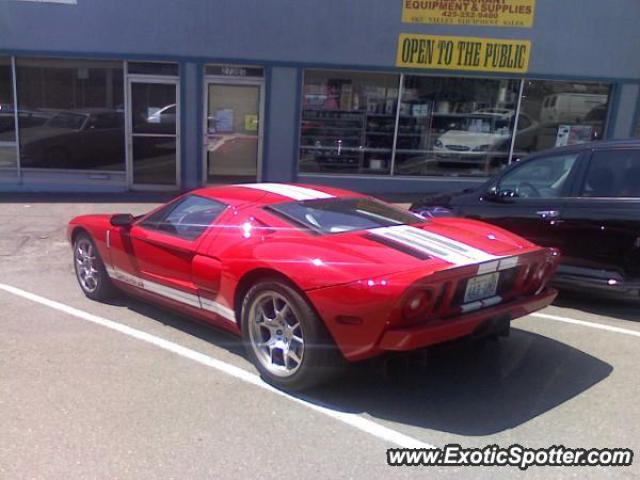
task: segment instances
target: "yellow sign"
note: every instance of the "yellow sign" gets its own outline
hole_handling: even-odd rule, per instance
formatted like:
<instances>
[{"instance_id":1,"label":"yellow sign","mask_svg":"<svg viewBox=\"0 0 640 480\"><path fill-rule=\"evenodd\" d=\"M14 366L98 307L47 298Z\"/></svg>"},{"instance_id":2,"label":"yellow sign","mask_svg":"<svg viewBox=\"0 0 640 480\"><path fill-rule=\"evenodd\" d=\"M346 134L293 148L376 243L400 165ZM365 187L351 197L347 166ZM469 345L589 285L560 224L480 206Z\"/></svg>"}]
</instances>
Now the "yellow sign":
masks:
<instances>
[{"instance_id":1,"label":"yellow sign","mask_svg":"<svg viewBox=\"0 0 640 480\"><path fill-rule=\"evenodd\" d=\"M521 73L527 72L531 47L531 42L527 40L512 40L466 37L438 36L415 34L400 34L397 53L396 66L403 67L434 69L458 70L486 72Z\"/></svg>"},{"instance_id":2,"label":"yellow sign","mask_svg":"<svg viewBox=\"0 0 640 480\"><path fill-rule=\"evenodd\" d=\"M258 129L258 116L254 114L248 114L244 116L245 131L257 131Z\"/></svg>"},{"instance_id":3,"label":"yellow sign","mask_svg":"<svg viewBox=\"0 0 640 480\"><path fill-rule=\"evenodd\" d=\"M402 0L402 21L409 23L442 24L449 25L467 25L513 27L532 27L535 13L535 0Z\"/></svg>"}]
</instances>

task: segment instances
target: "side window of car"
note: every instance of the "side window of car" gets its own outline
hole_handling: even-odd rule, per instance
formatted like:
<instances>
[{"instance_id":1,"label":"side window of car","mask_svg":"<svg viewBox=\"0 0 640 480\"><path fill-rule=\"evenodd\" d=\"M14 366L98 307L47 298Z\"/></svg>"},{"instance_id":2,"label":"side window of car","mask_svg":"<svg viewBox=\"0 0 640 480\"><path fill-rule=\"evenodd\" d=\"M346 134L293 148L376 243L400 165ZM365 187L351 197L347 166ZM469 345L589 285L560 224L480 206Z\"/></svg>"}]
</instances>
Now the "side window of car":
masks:
<instances>
[{"instance_id":1,"label":"side window of car","mask_svg":"<svg viewBox=\"0 0 640 480\"><path fill-rule=\"evenodd\" d=\"M500 180L498 190L517 198L554 198L566 196L567 182L572 169L580 153L572 153L538 158L527 162L506 173Z\"/></svg>"},{"instance_id":2,"label":"side window of car","mask_svg":"<svg viewBox=\"0 0 640 480\"><path fill-rule=\"evenodd\" d=\"M621 150L599 151L594 152L590 161L584 183L582 187L581 196L585 197L608 198L640 198L640 150L634 149L619 149Z\"/></svg>"},{"instance_id":3,"label":"side window of car","mask_svg":"<svg viewBox=\"0 0 640 480\"><path fill-rule=\"evenodd\" d=\"M145 219L140 225L141 227L160 231L189 240L196 240L218 216L223 212L226 207L223 203L207 198L196 195L188 195L158 211Z\"/></svg>"}]
</instances>

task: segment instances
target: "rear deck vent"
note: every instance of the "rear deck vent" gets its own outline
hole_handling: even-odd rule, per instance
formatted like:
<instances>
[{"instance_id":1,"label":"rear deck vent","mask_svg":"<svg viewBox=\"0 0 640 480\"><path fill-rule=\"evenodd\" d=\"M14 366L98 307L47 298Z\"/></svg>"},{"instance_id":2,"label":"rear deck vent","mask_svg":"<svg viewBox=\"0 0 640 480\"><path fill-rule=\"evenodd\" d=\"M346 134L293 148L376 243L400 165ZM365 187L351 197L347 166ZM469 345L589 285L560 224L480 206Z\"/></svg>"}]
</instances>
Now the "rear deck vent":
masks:
<instances>
[{"instance_id":1,"label":"rear deck vent","mask_svg":"<svg viewBox=\"0 0 640 480\"><path fill-rule=\"evenodd\" d=\"M368 239L375 242L382 244L411 256L412 256L421 260L426 260L431 258L431 256L424 252L418 249L397 241L384 237L368 233L363 236Z\"/></svg>"}]
</instances>

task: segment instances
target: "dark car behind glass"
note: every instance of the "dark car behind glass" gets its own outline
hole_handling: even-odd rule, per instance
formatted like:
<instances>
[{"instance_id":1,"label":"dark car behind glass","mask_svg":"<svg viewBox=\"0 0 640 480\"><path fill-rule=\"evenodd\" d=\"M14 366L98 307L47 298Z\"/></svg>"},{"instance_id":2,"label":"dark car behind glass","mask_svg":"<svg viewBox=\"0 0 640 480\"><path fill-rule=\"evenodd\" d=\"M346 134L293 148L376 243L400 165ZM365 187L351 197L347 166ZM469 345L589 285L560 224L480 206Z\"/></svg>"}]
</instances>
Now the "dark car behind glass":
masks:
<instances>
[{"instance_id":1,"label":"dark car behind glass","mask_svg":"<svg viewBox=\"0 0 640 480\"><path fill-rule=\"evenodd\" d=\"M113 170L122 170L124 163L125 152L124 135L124 114L122 110L99 108L90 109L62 110L53 110L39 113L43 121L39 123L33 122L27 123L22 114L19 121L21 149L21 166L31 168L86 169Z\"/></svg>"},{"instance_id":2,"label":"dark car behind glass","mask_svg":"<svg viewBox=\"0 0 640 480\"><path fill-rule=\"evenodd\" d=\"M537 153L511 166L479 187L454 193L429 195L412 205L411 209L424 215L456 215L479 219L506 228L543 246L559 247L563 255L561 265L556 274L555 282L559 287L572 288L586 287L638 296L640 289L640 141L611 141L568 146Z\"/></svg>"}]
</instances>

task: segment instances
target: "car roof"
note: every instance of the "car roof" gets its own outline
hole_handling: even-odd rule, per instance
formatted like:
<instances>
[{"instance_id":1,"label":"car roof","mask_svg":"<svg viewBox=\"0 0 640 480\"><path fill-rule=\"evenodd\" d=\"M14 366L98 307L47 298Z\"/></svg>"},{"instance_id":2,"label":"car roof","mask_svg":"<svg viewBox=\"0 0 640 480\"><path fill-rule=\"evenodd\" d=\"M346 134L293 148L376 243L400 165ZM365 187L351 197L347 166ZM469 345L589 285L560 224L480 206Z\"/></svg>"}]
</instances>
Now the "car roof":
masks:
<instances>
[{"instance_id":1,"label":"car roof","mask_svg":"<svg viewBox=\"0 0 640 480\"><path fill-rule=\"evenodd\" d=\"M227 204L236 206L251 203L255 203L264 205L314 199L327 198L364 197L362 194L346 190L325 186L291 183L253 183L251 184L240 184L206 187L195 190L191 193L210 198L215 199Z\"/></svg>"}]
</instances>

